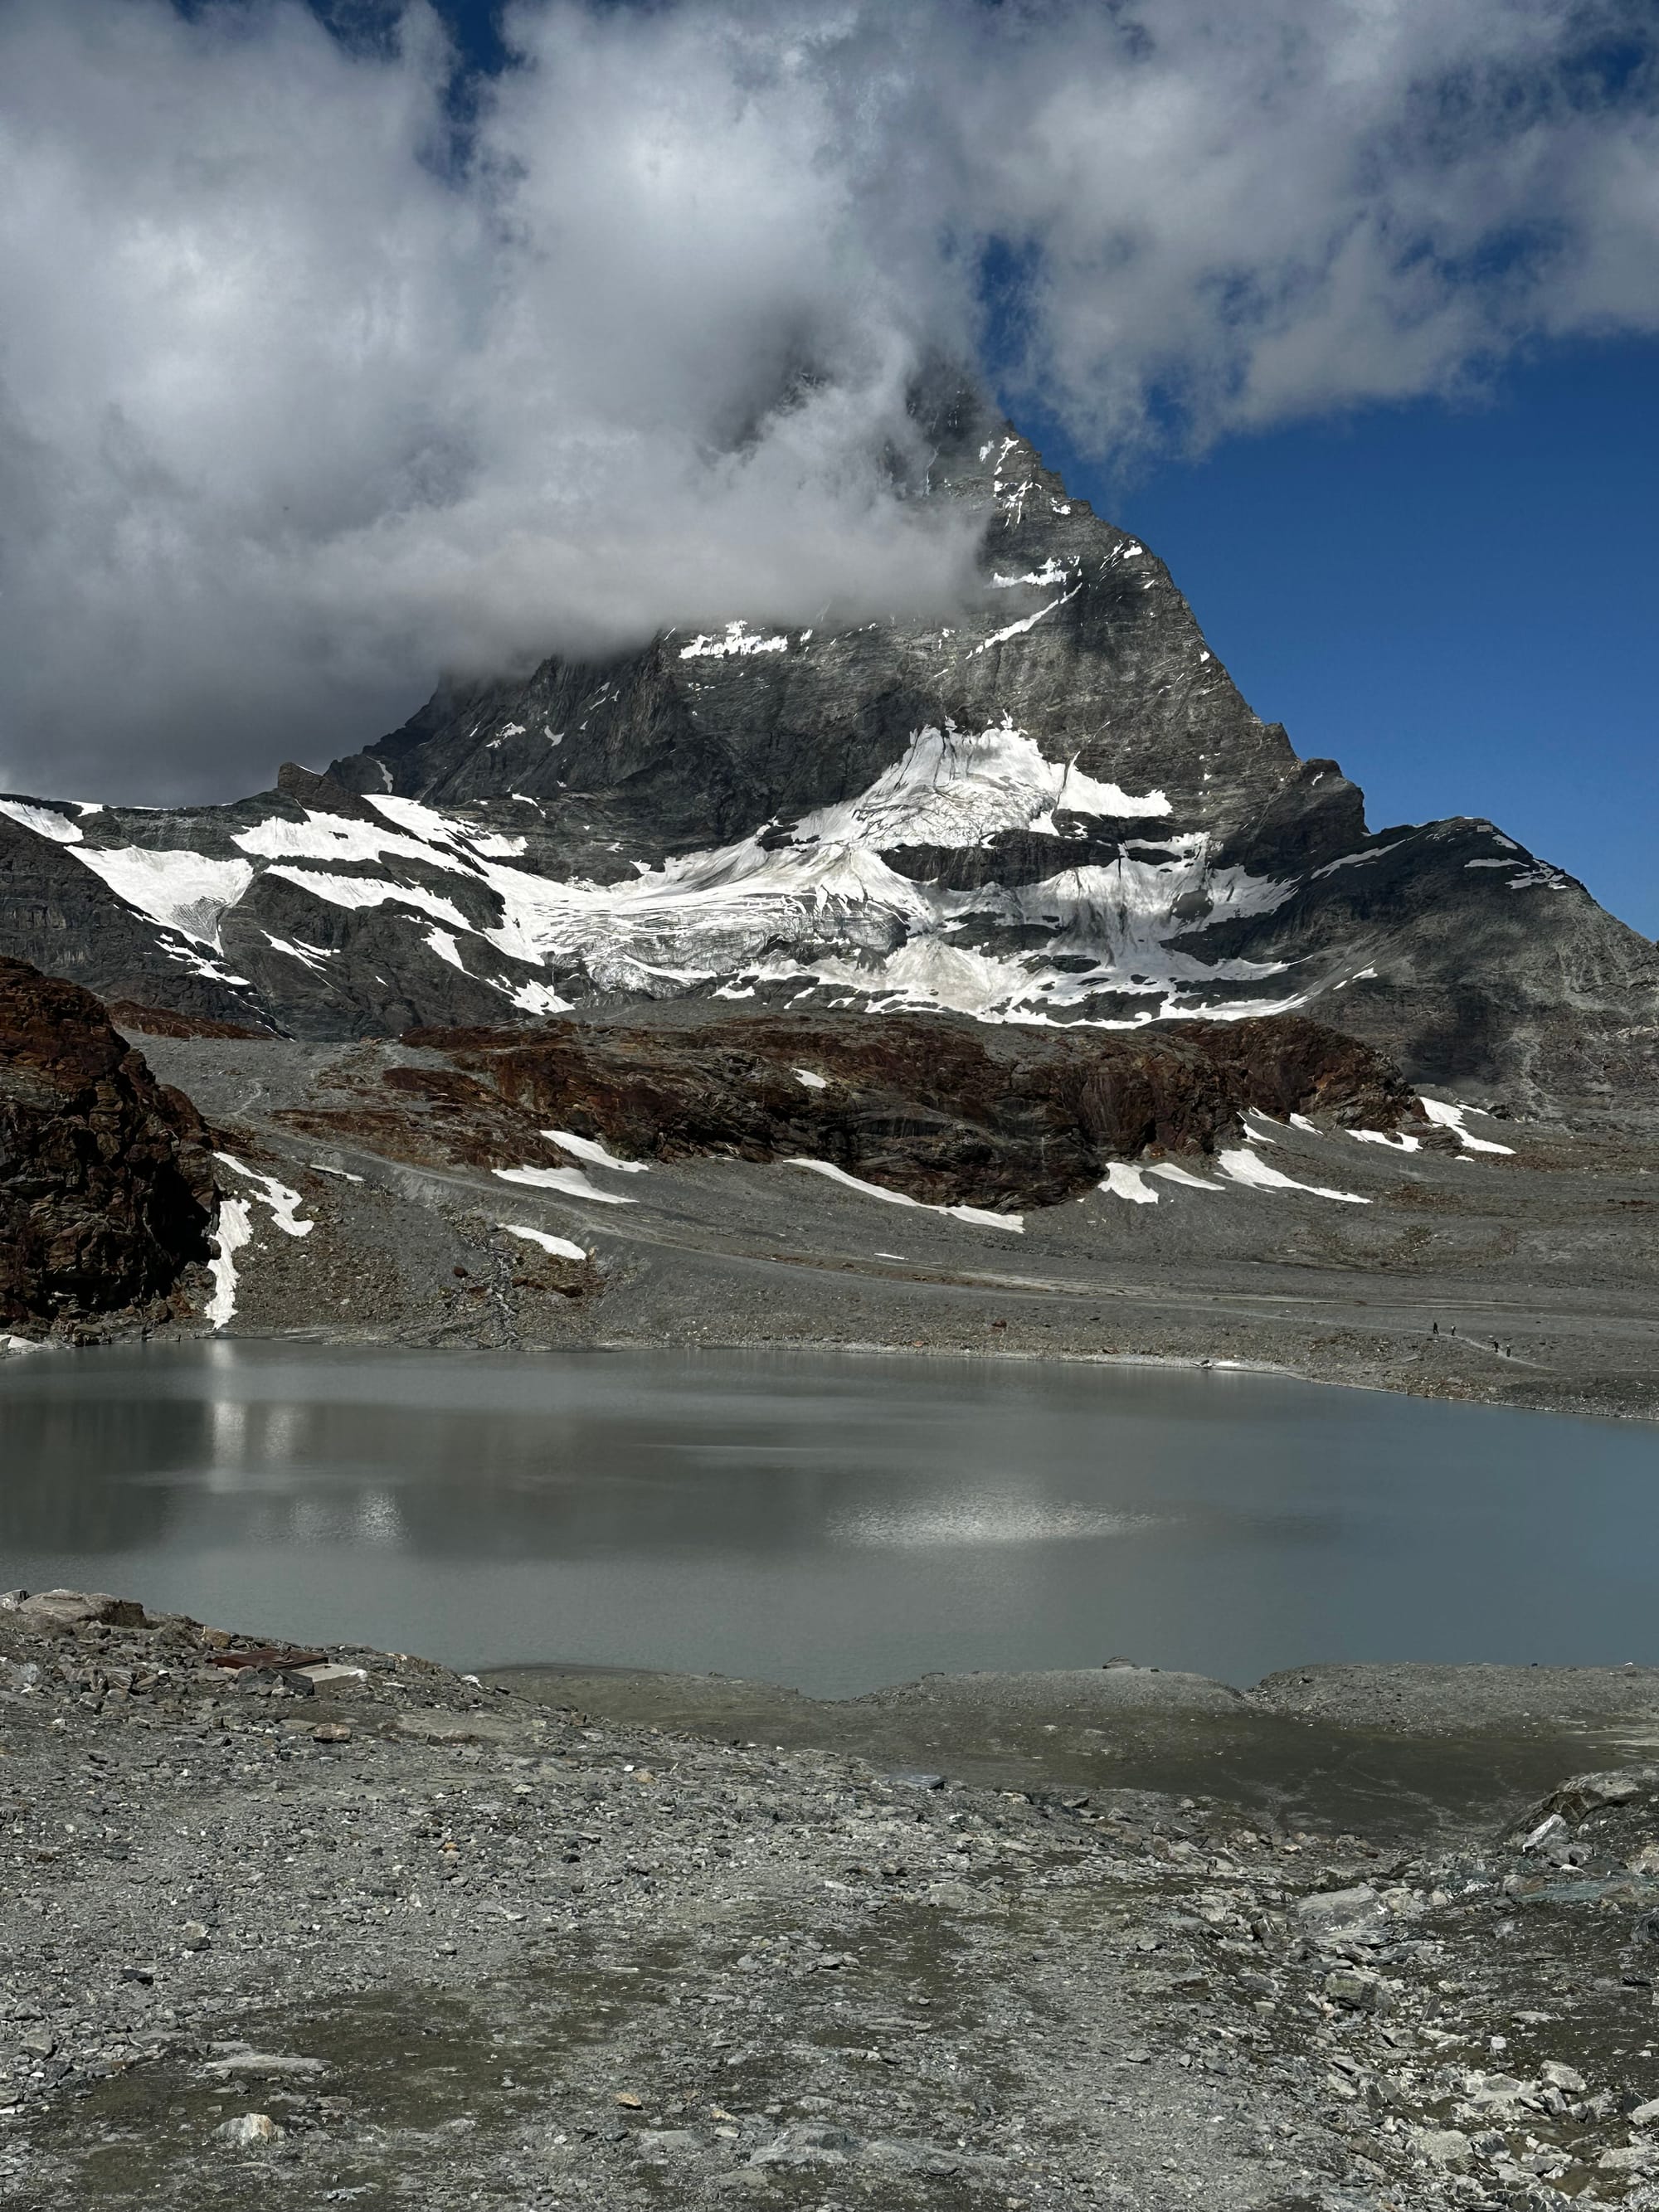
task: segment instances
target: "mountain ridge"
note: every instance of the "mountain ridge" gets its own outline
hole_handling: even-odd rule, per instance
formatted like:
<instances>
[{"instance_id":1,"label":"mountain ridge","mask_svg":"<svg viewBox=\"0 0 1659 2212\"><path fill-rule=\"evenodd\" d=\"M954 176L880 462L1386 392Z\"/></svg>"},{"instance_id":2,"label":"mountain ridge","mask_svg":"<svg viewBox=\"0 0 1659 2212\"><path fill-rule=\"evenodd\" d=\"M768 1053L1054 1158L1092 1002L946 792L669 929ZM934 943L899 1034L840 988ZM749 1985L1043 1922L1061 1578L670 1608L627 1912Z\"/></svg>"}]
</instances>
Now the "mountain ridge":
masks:
<instances>
[{"instance_id":1,"label":"mountain ridge","mask_svg":"<svg viewBox=\"0 0 1659 2212\"><path fill-rule=\"evenodd\" d=\"M551 657L525 676L447 682L405 726L318 773L288 766L273 790L226 806L141 810L0 799L0 949L116 998L313 1039L390 1035L420 1026L532 1022L592 1006L686 996L870 1012L943 1009L993 1022L1110 1028L1304 1012L1395 1054L1415 1080L1472 1086L1528 1112L1645 1116L1659 1088L1659 954L1566 876L1477 818L1370 831L1360 793L1332 760L1304 758L1243 700L1157 556L1071 495L1030 445L969 392L931 402L928 465L914 495L968 503L984 519L979 595L954 621L768 628L747 617L661 632L640 650L595 663Z\"/></svg>"}]
</instances>

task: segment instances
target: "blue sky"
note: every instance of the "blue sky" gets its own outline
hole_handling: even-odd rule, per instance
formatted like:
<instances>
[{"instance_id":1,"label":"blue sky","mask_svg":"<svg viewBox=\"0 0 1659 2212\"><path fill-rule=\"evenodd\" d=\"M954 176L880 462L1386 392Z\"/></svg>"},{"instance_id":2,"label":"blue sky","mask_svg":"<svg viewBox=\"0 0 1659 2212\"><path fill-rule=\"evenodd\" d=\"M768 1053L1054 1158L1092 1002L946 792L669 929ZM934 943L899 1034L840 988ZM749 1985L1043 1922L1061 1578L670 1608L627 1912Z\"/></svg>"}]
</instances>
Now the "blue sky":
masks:
<instances>
[{"instance_id":1,"label":"blue sky","mask_svg":"<svg viewBox=\"0 0 1659 2212\"><path fill-rule=\"evenodd\" d=\"M1650 341L1567 347L1501 375L1485 404L1454 408L1437 400L1368 411L1344 422L1225 441L1202 460L1163 463L1115 487L1100 470L1069 461L1078 487L1164 557L1218 652L1258 714L1284 722L1298 751L1333 756L1365 791L1372 827L1454 814L1481 814L1585 882L1604 904L1647 936L1659 935L1659 346Z\"/></svg>"}]
</instances>

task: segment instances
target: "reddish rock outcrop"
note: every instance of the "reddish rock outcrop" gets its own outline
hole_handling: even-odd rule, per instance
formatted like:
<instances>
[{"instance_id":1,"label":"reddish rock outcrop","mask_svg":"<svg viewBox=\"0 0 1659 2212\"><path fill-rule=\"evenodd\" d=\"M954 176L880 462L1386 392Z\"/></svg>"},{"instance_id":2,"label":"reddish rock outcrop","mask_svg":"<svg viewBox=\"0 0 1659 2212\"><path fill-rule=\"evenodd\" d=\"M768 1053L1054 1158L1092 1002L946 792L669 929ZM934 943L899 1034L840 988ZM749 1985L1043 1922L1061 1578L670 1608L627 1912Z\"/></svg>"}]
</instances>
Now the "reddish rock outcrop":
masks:
<instances>
[{"instance_id":1,"label":"reddish rock outcrop","mask_svg":"<svg viewBox=\"0 0 1659 2212\"><path fill-rule=\"evenodd\" d=\"M1404 1077L1373 1048L1303 1017L1174 1024L1129 1034L998 1029L936 1016L737 1016L678 1006L638 1027L558 1020L537 1030L416 1030L404 1042L441 1053L451 1066L397 1071L395 1105L384 1091L343 1118L307 1114L303 1125L319 1135L353 1133L389 1152L499 1164L516 1139L520 1161L553 1156L534 1132L549 1126L603 1139L624 1157L670 1158L715 1152L762 1161L798 1155L826 1161L926 1201L1012 1209L1055 1203L1097 1181L1109 1160L1212 1151L1252 1108L1281 1118L1294 1111L1382 1129L1424 1119Z\"/></svg>"},{"instance_id":2,"label":"reddish rock outcrop","mask_svg":"<svg viewBox=\"0 0 1659 2212\"><path fill-rule=\"evenodd\" d=\"M274 1031L245 1024L124 1000L113 1000L107 1004L108 1018L123 1032L178 1038L256 1040L274 1036Z\"/></svg>"},{"instance_id":3,"label":"reddish rock outcrop","mask_svg":"<svg viewBox=\"0 0 1659 2212\"><path fill-rule=\"evenodd\" d=\"M177 1299L185 1270L206 1260L216 1201L206 1133L196 1110L181 1093L157 1083L144 1060L112 1026L102 1002L76 985L45 975L22 962L0 959L0 1327L68 1326L125 1312L161 1315Z\"/></svg>"}]
</instances>

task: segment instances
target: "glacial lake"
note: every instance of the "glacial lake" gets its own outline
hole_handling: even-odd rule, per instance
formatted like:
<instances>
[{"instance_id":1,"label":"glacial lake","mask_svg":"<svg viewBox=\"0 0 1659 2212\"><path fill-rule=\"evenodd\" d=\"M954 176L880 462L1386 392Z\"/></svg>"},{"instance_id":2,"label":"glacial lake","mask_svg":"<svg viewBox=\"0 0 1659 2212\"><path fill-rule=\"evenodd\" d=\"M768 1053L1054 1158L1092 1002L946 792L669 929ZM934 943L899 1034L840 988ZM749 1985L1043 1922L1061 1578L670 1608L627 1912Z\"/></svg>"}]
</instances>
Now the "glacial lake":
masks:
<instances>
[{"instance_id":1,"label":"glacial lake","mask_svg":"<svg viewBox=\"0 0 1659 2212\"><path fill-rule=\"evenodd\" d=\"M592 1662L745 1675L836 1696L935 1671L1096 1666L1115 1655L1243 1682L1304 1660L1393 1659L1615 1663L1659 1660L1659 1432L1650 1426L1422 1401L1224 1371L1050 1365L973 1358L673 1352L518 1355L222 1342L27 1356L0 1364L0 1586L100 1588L240 1630L414 1650L456 1664Z\"/></svg>"}]
</instances>

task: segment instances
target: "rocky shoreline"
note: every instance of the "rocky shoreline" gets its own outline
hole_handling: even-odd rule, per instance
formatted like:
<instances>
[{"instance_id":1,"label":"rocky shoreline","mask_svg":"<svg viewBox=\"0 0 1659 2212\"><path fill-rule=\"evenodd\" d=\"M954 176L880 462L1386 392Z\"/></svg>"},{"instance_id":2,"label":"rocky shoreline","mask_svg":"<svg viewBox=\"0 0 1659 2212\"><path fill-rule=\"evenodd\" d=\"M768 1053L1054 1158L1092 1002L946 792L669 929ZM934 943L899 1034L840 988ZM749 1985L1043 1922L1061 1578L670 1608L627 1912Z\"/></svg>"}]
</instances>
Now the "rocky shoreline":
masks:
<instances>
[{"instance_id":1,"label":"rocky shoreline","mask_svg":"<svg viewBox=\"0 0 1659 2212\"><path fill-rule=\"evenodd\" d=\"M1289 2212L1658 2205L1659 1675L1650 1669L1305 1668L1240 1692L1121 1664L1064 1676L939 1678L835 1708L746 1686L645 1677L461 1676L406 1654L297 1648L91 1595L0 1600L0 2204L59 2208L372 2205L880 2207L971 2212L1080 2205Z\"/></svg>"}]
</instances>

